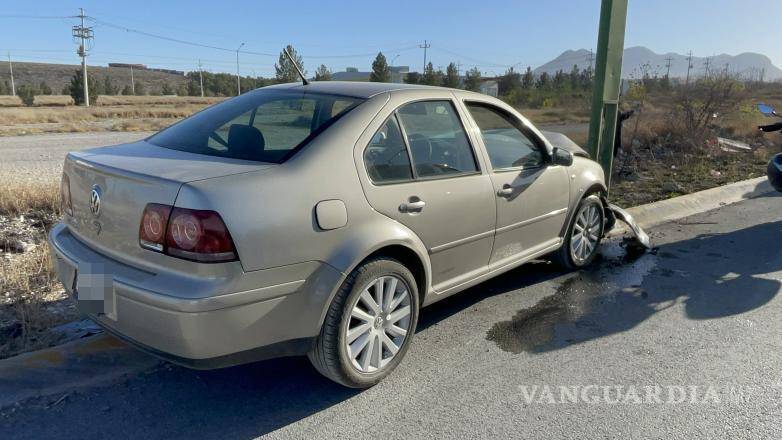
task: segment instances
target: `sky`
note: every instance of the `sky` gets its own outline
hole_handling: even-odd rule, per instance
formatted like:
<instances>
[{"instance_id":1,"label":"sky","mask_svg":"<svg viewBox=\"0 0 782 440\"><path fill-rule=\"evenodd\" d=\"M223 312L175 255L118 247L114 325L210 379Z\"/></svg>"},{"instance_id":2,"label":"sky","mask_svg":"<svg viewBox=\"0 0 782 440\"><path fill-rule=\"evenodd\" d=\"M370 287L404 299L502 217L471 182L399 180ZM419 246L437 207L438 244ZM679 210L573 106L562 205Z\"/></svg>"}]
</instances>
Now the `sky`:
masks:
<instances>
[{"instance_id":1,"label":"sky","mask_svg":"<svg viewBox=\"0 0 782 440\"><path fill-rule=\"evenodd\" d=\"M137 1L39 0L24 2L0 1L0 50L4 58L9 51L14 60L75 64L79 62L71 36L71 26L77 23L78 8L83 6L96 35L88 63L96 66L118 61L181 70L196 70L200 58L205 70L236 72L236 47L245 42L240 55L240 70L243 75L273 76L278 51L288 42L298 50L310 75L320 63L337 72L351 66L368 71L377 52L382 50L391 65L409 65L412 70L422 70L425 40L431 45L426 56L436 67L458 62L463 70L476 66L486 75L502 74L509 66L537 67L568 49L593 49L596 45L600 7L599 0L494 1L360 1L205 1L199 0ZM725 53L758 52L769 56L775 65L782 66L782 44L777 34L782 18L782 2L763 0L630 0L625 47L645 46L659 53L692 51L697 57ZM198 46L175 41L179 40L210 47Z\"/></svg>"}]
</instances>

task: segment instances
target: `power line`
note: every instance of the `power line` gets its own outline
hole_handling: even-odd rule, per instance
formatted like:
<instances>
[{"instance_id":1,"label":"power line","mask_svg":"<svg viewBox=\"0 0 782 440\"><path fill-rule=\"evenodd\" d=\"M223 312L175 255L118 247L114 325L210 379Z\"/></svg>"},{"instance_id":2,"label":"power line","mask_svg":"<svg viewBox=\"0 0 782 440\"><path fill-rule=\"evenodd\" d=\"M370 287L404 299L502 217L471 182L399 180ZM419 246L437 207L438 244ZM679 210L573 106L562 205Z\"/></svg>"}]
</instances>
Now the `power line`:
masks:
<instances>
[{"instance_id":1,"label":"power line","mask_svg":"<svg viewBox=\"0 0 782 440\"><path fill-rule=\"evenodd\" d=\"M671 65L673 58L669 56L666 59L665 57L666 63L666 78L668 78L670 77L670 73Z\"/></svg>"},{"instance_id":2,"label":"power line","mask_svg":"<svg viewBox=\"0 0 782 440\"><path fill-rule=\"evenodd\" d=\"M689 83L690 77L690 73L693 67L694 67L692 62L693 58L693 56L692 51L689 51L687 59L688 61L688 65L686 79L686 83L684 84L688 85Z\"/></svg>"}]
</instances>

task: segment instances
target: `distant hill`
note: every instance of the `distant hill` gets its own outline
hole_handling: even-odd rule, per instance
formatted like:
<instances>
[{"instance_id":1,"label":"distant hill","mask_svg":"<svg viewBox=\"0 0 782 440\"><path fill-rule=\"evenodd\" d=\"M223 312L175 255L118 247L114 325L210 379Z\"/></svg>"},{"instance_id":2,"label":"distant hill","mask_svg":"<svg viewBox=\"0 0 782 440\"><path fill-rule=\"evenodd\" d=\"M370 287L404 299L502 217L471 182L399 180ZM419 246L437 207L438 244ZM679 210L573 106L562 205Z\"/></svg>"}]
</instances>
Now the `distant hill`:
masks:
<instances>
[{"instance_id":1,"label":"distant hill","mask_svg":"<svg viewBox=\"0 0 782 440\"><path fill-rule=\"evenodd\" d=\"M44 81L50 86L55 94L59 94L65 85L69 83L76 69L80 69L81 65L54 64L21 62L13 62L15 84L18 86L24 84L37 85ZM173 88L186 83L186 78L181 75L155 71L134 69L133 74L136 84L143 83L144 88L147 93L158 93L166 82ZM106 75L110 76L113 83L121 89L126 85L130 85L130 68L116 67L88 66L89 73L95 76L98 81L103 81ZM0 81L10 80L10 75L6 63L0 63Z\"/></svg>"},{"instance_id":2,"label":"distant hill","mask_svg":"<svg viewBox=\"0 0 782 440\"><path fill-rule=\"evenodd\" d=\"M648 66L649 74L665 75L666 71L667 58L671 57L671 65L670 76L682 78L687 75L687 55L672 53L658 54L645 47L638 46L624 49L622 78L638 78L643 75L644 65ZM737 55L720 54L709 58L710 69L717 70L728 68L730 72L740 74L745 77L752 76L756 78L764 71L764 80L776 80L782 78L782 69L775 66L767 56L755 53L744 53ZM556 58L535 69L536 75L545 72L552 74L559 70L569 72L576 64L582 69L588 67L590 51L584 49L566 51ZM690 75L700 76L705 73L707 57L693 57L692 61L693 67Z\"/></svg>"}]
</instances>

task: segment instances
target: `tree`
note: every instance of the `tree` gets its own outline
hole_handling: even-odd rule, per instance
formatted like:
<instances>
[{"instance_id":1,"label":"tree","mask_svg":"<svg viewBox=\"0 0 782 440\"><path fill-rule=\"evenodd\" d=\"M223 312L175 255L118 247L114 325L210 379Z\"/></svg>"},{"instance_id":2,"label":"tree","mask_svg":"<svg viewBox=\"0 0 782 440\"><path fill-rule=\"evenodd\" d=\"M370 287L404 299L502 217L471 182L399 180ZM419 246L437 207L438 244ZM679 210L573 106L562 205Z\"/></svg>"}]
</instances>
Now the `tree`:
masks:
<instances>
[{"instance_id":1,"label":"tree","mask_svg":"<svg viewBox=\"0 0 782 440\"><path fill-rule=\"evenodd\" d=\"M136 81L134 85L135 91L135 95L139 96L147 94L146 93L145 87L143 83L139 81Z\"/></svg>"},{"instance_id":2,"label":"tree","mask_svg":"<svg viewBox=\"0 0 782 440\"><path fill-rule=\"evenodd\" d=\"M69 94L73 97L74 101L77 105L84 105L83 74L81 69L76 69L74 74L71 79L68 89ZM88 86L90 98L90 104L93 104L99 93L98 83L93 75L88 74Z\"/></svg>"},{"instance_id":3,"label":"tree","mask_svg":"<svg viewBox=\"0 0 782 440\"><path fill-rule=\"evenodd\" d=\"M465 89L472 91L480 91L481 75L480 70L476 67L474 67L466 72L465 85Z\"/></svg>"},{"instance_id":4,"label":"tree","mask_svg":"<svg viewBox=\"0 0 782 440\"><path fill-rule=\"evenodd\" d=\"M108 95L117 95L119 91L119 88L115 85L114 84L111 79L107 74L105 77L104 75L103 86L103 94Z\"/></svg>"},{"instance_id":5,"label":"tree","mask_svg":"<svg viewBox=\"0 0 782 440\"><path fill-rule=\"evenodd\" d=\"M43 95L52 95L53 92L51 88L45 81L41 81L38 87L39 93Z\"/></svg>"},{"instance_id":6,"label":"tree","mask_svg":"<svg viewBox=\"0 0 782 440\"><path fill-rule=\"evenodd\" d=\"M130 85L125 85L121 91L121 95L127 95L125 96L132 95L133 95L132 89Z\"/></svg>"},{"instance_id":7,"label":"tree","mask_svg":"<svg viewBox=\"0 0 782 440\"><path fill-rule=\"evenodd\" d=\"M162 85L161 90L161 94L164 95L171 95L175 94L175 91L174 91L169 83L166 82Z\"/></svg>"},{"instance_id":8,"label":"tree","mask_svg":"<svg viewBox=\"0 0 782 440\"><path fill-rule=\"evenodd\" d=\"M515 71L513 67L510 67L505 73L504 75L499 78L498 85L498 93L501 95L506 95L510 94L513 90L521 88L521 74Z\"/></svg>"},{"instance_id":9,"label":"tree","mask_svg":"<svg viewBox=\"0 0 782 440\"><path fill-rule=\"evenodd\" d=\"M408 84L417 84L421 83L422 78L420 73L416 72L409 72L405 77L404 81Z\"/></svg>"},{"instance_id":10,"label":"tree","mask_svg":"<svg viewBox=\"0 0 782 440\"><path fill-rule=\"evenodd\" d=\"M386 58L381 51L379 52L376 57L372 64L372 71L370 75L370 82L390 82L391 77L391 73Z\"/></svg>"},{"instance_id":11,"label":"tree","mask_svg":"<svg viewBox=\"0 0 782 440\"><path fill-rule=\"evenodd\" d=\"M581 77L580 70L576 63L571 70L569 77L570 85L572 90L575 91L580 88Z\"/></svg>"},{"instance_id":12,"label":"tree","mask_svg":"<svg viewBox=\"0 0 782 440\"><path fill-rule=\"evenodd\" d=\"M284 50L279 53L278 61L275 65L275 77L278 83L298 82L300 78L295 67L288 58ZM302 58L291 45L287 45L286 48L291 57L294 59L304 75L306 76L306 70L305 72Z\"/></svg>"},{"instance_id":13,"label":"tree","mask_svg":"<svg viewBox=\"0 0 782 440\"><path fill-rule=\"evenodd\" d=\"M535 82L534 73L529 65L526 70L521 79L521 84L522 88L528 90L533 88Z\"/></svg>"},{"instance_id":14,"label":"tree","mask_svg":"<svg viewBox=\"0 0 782 440\"><path fill-rule=\"evenodd\" d=\"M446 69L446 73L443 80L443 86L451 88L459 88L460 80L457 67L455 63L452 62L448 64Z\"/></svg>"},{"instance_id":15,"label":"tree","mask_svg":"<svg viewBox=\"0 0 782 440\"><path fill-rule=\"evenodd\" d=\"M564 88L567 83L567 79L565 74L563 70L562 71L561 69L556 71L553 81L553 85L556 90L561 90Z\"/></svg>"},{"instance_id":16,"label":"tree","mask_svg":"<svg viewBox=\"0 0 782 440\"><path fill-rule=\"evenodd\" d=\"M537 88L542 90L546 90L550 87L551 83L551 79L550 75L546 72L542 72L538 78L536 86Z\"/></svg>"},{"instance_id":17,"label":"tree","mask_svg":"<svg viewBox=\"0 0 782 440\"><path fill-rule=\"evenodd\" d=\"M332 78L332 73L325 64L321 64L317 69L315 73L315 81L330 81Z\"/></svg>"},{"instance_id":18,"label":"tree","mask_svg":"<svg viewBox=\"0 0 782 440\"><path fill-rule=\"evenodd\" d=\"M421 84L430 85L442 85L442 79L444 76L443 72L439 70L435 71L432 63L430 61L426 67L423 75L421 79Z\"/></svg>"},{"instance_id":19,"label":"tree","mask_svg":"<svg viewBox=\"0 0 782 440\"><path fill-rule=\"evenodd\" d=\"M6 95L10 94L9 86L7 85L7 81L3 82L0 82L0 95Z\"/></svg>"},{"instance_id":20,"label":"tree","mask_svg":"<svg viewBox=\"0 0 782 440\"><path fill-rule=\"evenodd\" d=\"M17 94L23 103L28 106L32 106L33 104L35 95L39 93L39 90L34 86L23 84L16 88Z\"/></svg>"}]
</instances>

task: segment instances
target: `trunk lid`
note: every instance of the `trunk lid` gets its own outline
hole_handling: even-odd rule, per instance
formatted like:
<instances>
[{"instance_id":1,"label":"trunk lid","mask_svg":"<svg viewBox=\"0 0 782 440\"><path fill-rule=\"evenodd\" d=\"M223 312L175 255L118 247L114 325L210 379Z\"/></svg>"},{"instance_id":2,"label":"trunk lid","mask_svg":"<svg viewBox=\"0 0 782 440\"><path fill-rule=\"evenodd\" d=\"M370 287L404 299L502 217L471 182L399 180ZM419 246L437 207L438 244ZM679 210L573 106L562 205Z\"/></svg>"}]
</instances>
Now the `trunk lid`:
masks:
<instances>
[{"instance_id":1,"label":"trunk lid","mask_svg":"<svg viewBox=\"0 0 782 440\"><path fill-rule=\"evenodd\" d=\"M120 260L143 259L153 252L141 248L138 243L140 222L144 208L149 203L174 205L181 186L188 182L262 170L275 165L271 164L201 155L163 148L142 141L129 144L85 150L68 154L63 170L69 176L73 214L65 220L69 227L78 237L97 250ZM97 202L93 190L97 193Z\"/></svg>"}]
</instances>

